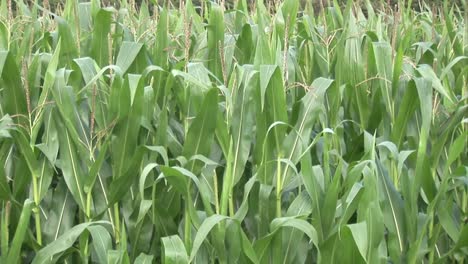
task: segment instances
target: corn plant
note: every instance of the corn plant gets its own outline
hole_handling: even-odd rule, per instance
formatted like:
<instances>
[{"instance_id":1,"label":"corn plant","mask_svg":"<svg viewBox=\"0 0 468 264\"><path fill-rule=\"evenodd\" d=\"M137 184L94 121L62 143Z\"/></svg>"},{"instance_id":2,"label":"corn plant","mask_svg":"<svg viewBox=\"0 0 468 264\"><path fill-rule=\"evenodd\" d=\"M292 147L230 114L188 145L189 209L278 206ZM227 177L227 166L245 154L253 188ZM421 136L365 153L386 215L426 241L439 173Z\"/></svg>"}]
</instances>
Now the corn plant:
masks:
<instances>
[{"instance_id":1,"label":"corn plant","mask_svg":"<svg viewBox=\"0 0 468 264\"><path fill-rule=\"evenodd\" d=\"M468 260L468 33L466 5L445 1L437 6L419 2L421 11L413 11L414 1L401 1L395 6L365 0L339 5L337 0L330 1L318 12L314 5L291 0L250 3L245 0L234 1L231 9L222 1L200 1L199 6L188 0L171 3L120 1L117 6L107 1L64 1L53 6L49 1L0 1L0 263L382 263L463 263Z\"/></svg>"}]
</instances>

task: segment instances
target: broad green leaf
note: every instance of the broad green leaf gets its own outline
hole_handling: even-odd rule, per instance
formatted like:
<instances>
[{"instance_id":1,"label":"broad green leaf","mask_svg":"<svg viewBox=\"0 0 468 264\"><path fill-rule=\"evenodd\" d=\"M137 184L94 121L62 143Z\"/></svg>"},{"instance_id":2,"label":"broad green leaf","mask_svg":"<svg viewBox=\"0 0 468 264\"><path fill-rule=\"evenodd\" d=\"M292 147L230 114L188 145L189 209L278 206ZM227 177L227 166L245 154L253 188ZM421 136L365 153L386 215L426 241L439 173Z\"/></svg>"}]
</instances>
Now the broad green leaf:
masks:
<instances>
[{"instance_id":1,"label":"broad green leaf","mask_svg":"<svg viewBox=\"0 0 468 264\"><path fill-rule=\"evenodd\" d=\"M336 234L323 243L323 245L321 248L321 259L325 261L326 260L335 263L351 262L354 263L366 263L362 256L351 231L349 228L344 228L340 234Z\"/></svg>"},{"instance_id":2,"label":"broad green leaf","mask_svg":"<svg viewBox=\"0 0 468 264\"><path fill-rule=\"evenodd\" d=\"M89 226L88 229L92 237L93 241L93 247L94 251L100 263L105 263L107 259L107 254L108 250L112 249L112 242L111 237L108 231L103 226L99 225L95 225L93 226Z\"/></svg>"},{"instance_id":3,"label":"broad green leaf","mask_svg":"<svg viewBox=\"0 0 468 264\"><path fill-rule=\"evenodd\" d=\"M34 264L50 263L51 259L56 255L61 253L65 251L71 247L82 233L89 227L96 225L103 225L109 223L105 221L97 221L93 222L83 223L75 226L66 232L62 235L56 240L38 251L32 262Z\"/></svg>"},{"instance_id":4,"label":"broad green leaf","mask_svg":"<svg viewBox=\"0 0 468 264\"><path fill-rule=\"evenodd\" d=\"M13 128L13 123L14 125L12 118L10 117L11 116L7 114L3 116L2 117L0 120L0 139L12 138L11 137L11 133L10 135L9 130Z\"/></svg>"},{"instance_id":5,"label":"broad green leaf","mask_svg":"<svg viewBox=\"0 0 468 264\"><path fill-rule=\"evenodd\" d=\"M312 131L312 127L316 120L317 120L320 113L323 108L325 93L332 83L333 81L329 79L320 78L315 80L312 84L313 89L310 91L301 99L300 104L299 116L293 130L287 135L283 143L282 148L286 158L295 164L299 162L300 155L306 150L309 144L310 135ZM287 181L288 171L289 167L285 168L283 176L283 181Z\"/></svg>"},{"instance_id":6,"label":"broad green leaf","mask_svg":"<svg viewBox=\"0 0 468 264\"><path fill-rule=\"evenodd\" d=\"M209 50L208 61L208 68L214 75L218 80L223 81L223 71L225 71L226 65L223 65L224 59L220 56L224 57L224 53L221 52L224 50L224 14L223 9L218 5L212 2L209 18L209 22L207 26L208 52Z\"/></svg>"},{"instance_id":7,"label":"broad green leaf","mask_svg":"<svg viewBox=\"0 0 468 264\"><path fill-rule=\"evenodd\" d=\"M100 170L105 160L107 153L107 149L109 144L107 140L101 148L96 160L94 162L90 169L89 168L89 173L86 178L84 182L84 189L83 189L85 193L89 193L94 185L97 178Z\"/></svg>"},{"instance_id":8,"label":"broad green leaf","mask_svg":"<svg viewBox=\"0 0 468 264\"><path fill-rule=\"evenodd\" d=\"M45 213L48 217L47 221L40 222L42 225L43 241L48 244L54 241L61 235L73 227L74 223L74 219L76 215L77 206L72 195L68 189L66 184L62 178L54 191L50 193L50 201L47 205L48 205L48 209ZM45 203L47 203L49 196L46 196L41 205L45 207Z\"/></svg>"},{"instance_id":9,"label":"broad green leaf","mask_svg":"<svg viewBox=\"0 0 468 264\"><path fill-rule=\"evenodd\" d=\"M13 240L10 247L6 261L9 263L16 263L20 261L20 256L22 245L24 242L25 237L28 230L29 222L32 209L34 205L33 201L27 199L24 203L18 223L17 228L14 234Z\"/></svg>"},{"instance_id":10,"label":"broad green leaf","mask_svg":"<svg viewBox=\"0 0 468 264\"><path fill-rule=\"evenodd\" d=\"M253 35L251 27L249 24L244 24L242 28L242 30L237 40L236 44L236 48L234 57L238 59L239 63L241 65L250 63L251 61L252 55L255 54L255 48L253 40ZM239 1L240 4L243 1Z\"/></svg>"},{"instance_id":11,"label":"broad green leaf","mask_svg":"<svg viewBox=\"0 0 468 264\"><path fill-rule=\"evenodd\" d=\"M367 234L367 226L366 222L359 222L361 223L352 224L345 226L348 228L352 235L360 254L361 254L362 258L366 259L368 245Z\"/></svg>"},{"instance_id":12,"label":"broad green leaf","mask_svg":"<svg viewBox=\"0 0 468 264\"><path fill-rule=\"evenodd\" d=\"M100 9L97 13L95 17L95 21L91 46L91 53L93 58L98 64L98 65L102 67L109 64L109 52L108 35L110 31L111 27L112 18L113 10L108 8L106 9Z\"/></svg>"},{"instance_id":13,"label":"broad green leaf","mask_svg":"<svg viewBox=\"0 0 468 264\"><path fill-rule=\"evenodd\" d=\"M9 42L9 31L6 24L2 21L1 23L0 21L0 49L3 50L8 50Z\"/></svg>"},{"instance_id":14,"label":"broad green leaf","mask_svg":"<svg viewBox=\"0 0 468 264\"><path fill-rule=\"evenodd\" d=\"M162 259L163 259L162 263L167 264L189 264L189 259L185 247L182 241L179 236L175 235L174 236L164 237L162 239L163 248L162 249Z\"/></svg>"},{"instance_id":15,"label":"broad green leaf","mask_svg":"<svg viewBox=\"0 0 468 264\"><path fill-rule=\"evenodd\" d=\"M130 98L126 98L126 100L130 105L129 113L121 120L114 130L115 130L116 136L112 143L112 154L114 174L114 178L119 178L126 172L129 167L129 163L126 161L127 157L131 157L136 151L138 143L138 135L140 128L143 109L144 84L141 75L128 75L124 85L122 89L127 90Z\"/></svg>"},{"instance_id":16,"label":"broad green leaf","mask_svg":"<svg viewBox=\"0 0 468 264\"><path fill-rule=\"evenodd\" d=\"M422 117L421 128L417 154L417 159L414 184L412 190L414 197L413 199L418 196L419 188L422 187L429 200L432 200L435 195L435 188L433 180L431 176L427 174L427 162L428 162L426 150L427 150L427 141L430 133L432 113L432 104L426 102L432 102L432 91L430 81L426 79L417 78L415 82L419 97L421 116Z\"/></svg>"},{"instance_id":17,"label":"broad green leaf","mask_svg":"<svg viewBox=\"0 0 468 264\"><path fill-rule=\"evenodd\" d=\"M233 160L232 169L233 185L235 185L240 179L244 171L245 165L249 156L252 139L252 131L254 123L254 119L253 90L258 82L258 73L254 72L246 72L245 75L247 75L243 81L243 85L241 85L237 91L233 108L233 115L231 123L231 130L230 132L233 136L232 141L233 139Z\"/></svg>"},{"instance_id":18,"label":"broad green leaf","mask_svg":"<svg viewBox=\"0 0 468 264\"><path fill-rule=\"evenodd\" d=\"M153 263L153 255L147 255L143 253L141 253L135 260L134 264L149 264ZM167 263L166 261L165 263Z\"/></svg>"},{"instance_id":19,"label":"broad green leaf","mask_svg":"<svg viewBox=\"0 0 468 264\"><path fill-rule=\"evenodd\" d=\"M418 72L426 79L431 81L432 83L432 87L446 98L448 99L450 103L454 104L456 100L454 94L453 96L453 91L442 85L441 81L437 76L433 70L432 68L425 64L418 66Z\"/></svg>"},{"instance_id":20,"label":"broad green leaf","mask_svg":"<svg viewBox=\"0 0 468 264\"><path fill-rule=\"evenodd\" d=\"M61 57L67 59L63 61L70 65L72 63L73 59L78 57L78 53L79 47L77 48L76 44L77 44L76 40L72 33L71 28L67 21L61 17L56 16L56 20L58 24L58 31L60 38L59 45L63 45L63 48L56 48L60 53Z\"/></svg>"},{"instance_id":21,"label":"broad green leaf","mask_svg":"<svg viewBox=\"0 0 468 264\"><path fill-rule=\"evenodd\" d=\"M392 58L391 45L387 42L372 42L376 67L377 69L377 77L379 78L379 82L380 90L386 107L387 113L387 117L388 115L391 122L395 118L394 101L391 80L393 75L391 66Z\"/></svg>"},{"instance_id":22,"label":"broad green leaf","mask_svg":"<svg viewBox=\"0 0 468 264\"><path fill-rule=\"evenodd\" d=\"M55 81L54 85L51 89L52 94L58 113L54 113L54 118L58 128L62 131L66 128L69 134L70 140L74 143L78 153L83 154L89 152L87 148L89 148L89 130L86 123L80 114L77 96L72 87L67 85L67 80L69 76L70 72L63 68L56 72Z\"/></svg>"},{"instance_id":23,"label":"broad green leaf","mask_svg":"<svg viewBox=\"0 0 468 264\"><path fill-rule=\"evenodd\" d=\"M129 186L134 182L135 178L135 172L140 165L143 156L145 152L145 148L142 147L137 149L128 162L128 168L125 173L118 178L113 180L110 185L109 190L109 199L108 206L112 205L116 202L120 200L129 190Z\"/></svg>"},{"instance_id":24,"label":"broad green leaf","mask_svg":"<svg viewBox=\"0 0 468 264\"><path fill-rule=\"evenodd\" d=\"M338 52L337 57L341 58L341 62L336 64L337 81L339 86L344 83L349 84L345 97L350 97L348 99L353 107L350 114L353 118L359 118L359 122L365 129L367 126L369 112L367 92L367 83L362 81L365 81L364 63L361 48L361 39L359 38L358 27L355 16L350 11L347 23L346 34L343 34L342 39L340 44L341 48ZM352 3L349 0L348 3Z\"/></svg>"},{"instance_id":25,"label":"broad green leaf","mask_svg":"<svg viewBox=\"0 0 468 264\"><path fill-rule=\"evenodd\" d=\"M211 89L206 95L203 101L202 107L189 128L186 137L184 145L183 154L186 158L190 158L194 155L199 154L206 156L210 154L211 142L213 139L216 126L216 115L218 108L218 93L217 89ZM197 169L196 162L193 161L188 164L187 168L196 174Z\"/></svg>"},{"instance_id":26,"label":"broad green leaf","mask_svg":"<svg viewBox=\"0 0 468 264\"><path fill-rule=\"evenodd\" d=\"M39 98L38 105L40 107L44 105L48 99L50 91L53 87L56 78L58 63L59 65L60 54L62 42L60 41L57 46L47 67L43 86L42 87L42 92ZM41 127L40 125L43 118L43 114L44 112L42 108L39 108L37 113L35 117L35 122L33 125L33 129L31 137L32 141L34 142Z\"/></svg>"},{"instance_id":27,"label":"broad green leaf","mask_svg":"<svg viewBox=\"0 0 468 264\"><path fill-rule=\"evenodd\" d=\"M389 244L392 243L396 244L395 252L390 252L390 255L394 257L394 258L399 257L404 253L407 247L406 240L406 225L403 208L403 201L400 195L396 190L395 187L389 178L387 170L382 165L379 160L377 163L377 169L379 177L380 201L384 201L385 205L382 209L384 217L384 222L390 233L389 236ZM392 244L388 246L392 249Z\"/></svg>"},{"instance_id":28,"label":"broad green leaf","mask_svg":"<svg viewBox=\"0 0 468 264\"><path fill-rule=\"evenodd\" d=\"M85 211L86 205L84 187L85 175L83 165L74 142L72 139L72 134L64 126L60 121L57 115L56 116L55 121L59 130L64 132L59 133L59 142L62 147L59 157L60 160L59 165L64 177L66 183L77 204L78 204L81 210Z\"/></svg>"},{"instance_id":29,"label":"broad green leaf","mask_svg":"<svg viewBox=\"0 0 468 264\"><path fill-rule=\"evenodd\" d=\"M213 228L215 226L222 221L225 220L229 219L229 217L220 215L213 215L204 220L197 232L197 234L195 237L190 255L190 262L194 259L202 243L206 240L209 233Z\"/></svg>"},{"instance_id":30,"label":"broad green leaf","mask_svg":"<svg viewBox=\"0 0 468 264\"><path fill-rule=\"evenodd\" d=\"M26 99L21 80L21 76L20 71L15 61L11 52L5 51L0 51L0 76L3 82L3 96L9 100L2 100L2 109L4 109L5 113L16 116L16 123L25 123L25 120L27 112L27 108Z\"/></svg>"},{"instance_id":31,"label":"broad green leaf","mask_svg":"<svg viewBox=\"0 0 468 264\"><path fill-rule=\"evenodd\" d=\"M265 93L265 114L270 125L276 122L282 122L287 123L286 101L284 88L283 85L283 80L279 68L274 68L271 76L266 76L269 77L266 82L268 82L267 90ZM281 152L281 146L284 140L285 130L286 130L284 126L277 126L272 129L273 144L276 148L277 152ZM262 71L260 71L260 80L262 83Z\"/></svg>"},{"instance_id":32,"label":"broad green leaf","mask_svg":"<svg viewBox=\"0 0 468 264\"><path fill-rule=\"evenodd\" d=\"M318 246L318 238L317 233L315 229L311 224L304 220L293 217L283 217L281 218L276 218L270 223L270 227L271 233L264 237L256 241L254 247L257 254L260 258L264 257L265 252L268 248L276 233L283 227L291 227L300 231L307 235L310 241L314 246Z\"/></svg>"},{"instance_id":33,"label":"broad green leaf","mask_svg":"<svg viewBox=\"0 0 468 264\"><path fill-rule=\"evenodd\" d=\"M396 119L395 123L392 130L392 141L399 147L403 142L403 138L406 134L406 129L409 121L417 107L417 100L413 100L417 95L417 89L413 82L409 82L408 86L406 88L402 99L400 105Z\"/></svg>"},{"instance_id":34,"label":"broad green leaf","mask_svg":"<svg viewBox=\"0 0 468 264\"><path fill-rule=\"evenodd\" d=\"M126 73L136 58L139 52L142 50L143 44L133 42L123 41L120 47L119 53L116 60L116 65L120 67L123 73Z\"/></svg>"},{"instance_id":35,"label":"broad green leaf","mask_svg":"<svg viewBox=\"0 0 468 264\"><path fill-rule=\"evenodd\" d=\"M311 243L315 245L316 247L318 244L318 240L317 233L315 229L311 224L304 220L293 217L284 217L282 218L275 218L270 224L270 229L273 233L282 227L292 227L297 229L301 231L306 234L309 238Z\"/></svg>"},{"instance_id":36,"label":"broad green leaf","mask_svg":"<svg viewBox=\"0 0 468 264\"><path fill-rule=\"evenodd\" d=\"M19 131L12 131L12 135L19 150L25 160L32 177L38 177L39 175L39 165L36 157L34 153L34 150L30 145L25 134L23 132Z\"/></svg>"},{"instance_id":37,"label":"broad green leaf","mask_svg":"<svg viewBox=\"0 0 468 264\"><path fill-rule=\"evenodd\" d=\"M5 201L9 199L11 194L10 188L8 184L4 169L1 166L0 169L0 200Z\"/></svg>"}]
</instances>

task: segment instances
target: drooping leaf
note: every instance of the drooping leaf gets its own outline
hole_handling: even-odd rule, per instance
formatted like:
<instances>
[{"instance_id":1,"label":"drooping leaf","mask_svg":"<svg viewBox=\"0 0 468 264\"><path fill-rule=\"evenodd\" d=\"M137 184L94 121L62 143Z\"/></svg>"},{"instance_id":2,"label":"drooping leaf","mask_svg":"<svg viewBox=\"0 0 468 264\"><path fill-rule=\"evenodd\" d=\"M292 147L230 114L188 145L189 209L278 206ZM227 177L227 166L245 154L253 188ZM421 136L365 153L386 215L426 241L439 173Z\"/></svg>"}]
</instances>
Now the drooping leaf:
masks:
<instances>
[{"instance_id":1,"label":"drooping leaf","mask_svg":"<svg viewBox=\"0 0 468 264\"><path fill-rule=\"evenodd\" d=\"M162 248L163 263L166 264L185 264L189 263L189 259L184 245L182 241L179 236L175 235L174 236L164 237L162 238L163 250Z\"/></svg>"},{"instance_id":2,"label":"drooping leaf","mask_svg":"<svg viewBox=\"0 0 468 264\"><path fill-rule=\"evenodd\" d=\"M83 223L75 226L66 232L53 242L49 244L37 252L36 256L32 262L34 264L50 263L51 258L53 258L57 255L65 251L72 246L81 234L89 227L95 225L103 225L109 223L105 221L99 221L93 222Z\"/></svg>"}]
</instances>

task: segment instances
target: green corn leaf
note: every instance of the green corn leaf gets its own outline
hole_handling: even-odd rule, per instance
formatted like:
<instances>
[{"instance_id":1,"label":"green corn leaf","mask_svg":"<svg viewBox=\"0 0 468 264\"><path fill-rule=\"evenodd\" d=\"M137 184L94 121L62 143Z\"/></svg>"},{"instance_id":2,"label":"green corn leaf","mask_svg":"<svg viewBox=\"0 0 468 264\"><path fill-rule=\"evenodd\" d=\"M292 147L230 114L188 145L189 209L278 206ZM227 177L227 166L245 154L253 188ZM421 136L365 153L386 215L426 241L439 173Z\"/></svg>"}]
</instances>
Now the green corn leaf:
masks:
<instances>
[{"instance_id":1,"label":"green corn leaf","mask_svg":"<svg viewBox=\"0 0 468 264\"><path fill-rule=\"evenodd\" d=\"M350 261L353 263L366 263L365 259L361 256L359 245L362 248L365 241L356 241L350 228L346 226L340 234L336 234L325 242L322 247L321 256L323 260L329 260L335 262L345 262ZM360 226L352 226L355 232L357 238L362 239L362 233L356 233L362 230L356 230Z\"/></svg>"},{"instance_id":2,"label":"green corn leaf","mask_svg":"<svg viewBox=\"0 0 468 264\"><path fill-rule=\"evenodd\" d=\"M49 221L42 222L42 226L43 238L46 243L50 243L54 241L61 235L73 227L73 224L77 207L75 202L63 179L57 184L57 189L50 194L51 201L48 205L48 209L46 213ZM43 206L47 201L49 197L47 195L42 204Z\"/></svg>"},{"instance_id":3,"label":"green corn leaf","mask_svg":"<svg viewBox=\"0 0 468 264\"><path fill-rule=\"evenodd\" d=\"M205 220L200 227L195 237L190 255L190 257L189 261L192 262L195 257L203 241L205 241L209 233L213 228L215 226L222 221L225 220L229 219L229 217L218 215L213 215L206 219Z\"/></svg>"},{"instance_id":4,"label":"green corn leaf","mask_svg":"<svg viewBox=\"0 0 468 264\"><path fill-rule=\"evenodd\" d=\"M134 62L141 50L142 50L143 44L132 42L124 41L121 45L116 61L116 65L120 67L123 73L126 73L127 71Z\"/></svg>"},{"instance_id":5,"label":"green corn leaf","mask_svg":"<svg viewBox=\"0 0 468 264\"><path fill-rule=\"evenodd\" d=\"M255 72L247 72L244 80L244 84L237 90L236 99L233 108L233 112L234 114L231 122L232 126L230 132L233 136L233 166L232 164L233 172L233 183L234 185L240 180L248 158L250 150L250 145L252 141L252 136L251 132L254 124L253 90L258 82L258 74Z\"/></svg>"},{"instance_id":6,"label":"green corn leaf","mask_svg":"<svg viewBox=\"0 0 468 264\"><path fill-rule=\"evenodd\" d=\"M125 99L130 106L129 114L121 120L115 129L116 137L112 144L112 148L114 149L112 158L114 163L114 177L117 178L121 177L127 170L130 164L124 160L129 157L137 150L138 135L140 127L143 108L143 102L144 90L143 81L140 75L129 75L122 89L126 89L130 98Z\"/></svg>"},{"instance_id":7,"label":"green corn leaf","mask_svg":"<svg viewBox=\"0 0 468 264\"><path fill-rule=\"evenodd\" d=\"M392 85L391 81L393 75L391 65L391 60L392 53L390 44L387 42L372 42L376 67L377 69L377 75L379 78L379 84L382 96L383 97L387 112L387 114L392 122L395 117L394 103L394 92L392 89Z\"/></svg>"},{"instance_id":8,"label":"green corn leaf","mask_svg":"<svg viewBox=\"0 0 468 264\"><path fill-rule=\"evenodd\" d=\"M25 160L32 177L38 177L39 175L38 171L39 169L39 165L36 157L34 153L34 149L32 148L31 147L24 133L20 131L16 131L12 132L13 139L14 138L17 145Z\"/></svg>"},{"instance_id":9,"label":"green corn leaf","mask_svg":"<svg viewBox=\"0 0 468 264\"><path fill-rule=\"evenodd\" d=\"M179 236L175 235L174 236L164 237L162 238L163 250L162 248L163 262L165 264L185 264L189 263L189 259L184 245L182 241Z\"/></svg>"},{"instance_id":10,"label":"green corn leaf","mask_svg":"<svg viewBox=\"0 0 468 264\"><path fill-rule=\"evenodd\" d=\"M10 188L8 184L4 169L2 168L0 168L0 200L5 201L9 199L11 194Z\"/></svg>"},{"instance_id":11,"label":"green corn leaf","mask_svg":"<svg viewBox=\"0 0 468 264\"><path fill-rule=\"evenodd\" d=\"M63 45L63 48L59 47L55 49L60 52L62 58L64 58L62 63L65 62L70 66L74 58L78 58L78 49L76 45L76 40L72 33L70 26L65 19L60 17L56 17L56 21L58 22L58 32L60 37L58 45Z\"/></svg>"},{"instance_id":12,"label":"green corn leaf","mask_svg":"<svg viewBox=\"0 0 468 264\"><path fill-rule=\"evenodd\" d=\"M96 160L95 161L89 170L89 171L88 175L84 181L84 192L87 193L91 191L95 183L98 176L100 170L103 165L104 162L107 154L107 151L109 144L107 140L101 148Z\"/></svg>"},{"instance_id":13,"label":"green corn leaf","mask_svg":"<svg viewBox=\"0 0 468 264\"><path fill-rule=\"evenodd\" d=\"M93 245L94 251L97 256L97 258L101 263L105 263L107 259L107 254L108 250L112 249L112 244L111 237L108 231L103 226L99 225L92 225L94 226L89 226L88 229L90 233L93 240Z\"/></svg>"},{"instance_id":14,"label":"green corn leaf","mask_svg":"<svg viewBox=\"0 0 468 264\"><path fill-rule=\"evenodd\" d=\"M404 216L403 205L403 201L400 195L396 190L389 178L388 173L379 161L376 162L377 169L379 177L380 187L380 199L384 199L386 201L386 205L383 209L384 220L385 226L389 229L391 238L389 241L389 248L396 251L389 253L395 259L405 253L407 247L406 238L406 228L407 228Z\"/></svg>"},{"instance_id":15,"label":"green corn leaf","mask_svg":"<svg viewBox=\"0 0 468 264\"><path fill-rule=\"evenodd\" d=\"M38 102L38 106L41 107L45 104L48 99L50 91L54 84L56 76L57 69L59 61L62 42L60 40L52 57L47 68L41 95L40 96ZM35 117L35 122L33 125L31 138L34 143L41 127L40 124L43 119L44 111L40 108L37 113Z\"/></svg>"},{"instance_id":16,"label":"green corn leaf","mask_svg":"<svg viewBox=\"0 0 468 264\"><path fill-rule=\"evenodd\" d=\"M108 35L110 31L112 19L113 9L100 9L97 13L95 17L95 23L93 33L93 37L91 47L91 53L93 58L98 64L98 65L102 67L109 64L109 54Z\"/></svg>"},{"instance_id":17,"label":"green corn leaf","mask_svg":"<svg viewBox=\"0 0 468 264\"><path fill-rule=\"evenodd\" d=\"M71 133L63 126L63 124L56 119L56 122L58 129L64 132L59 134L59 142L62 147L59 158L60 160L60 167L67 185L76 202L84 212L86 206L84 188L85 175L82 160L79 159L79 155L76 148L75 143L73 142Z\"/></svg>"},{"instance_id":18,"label":"green corn leaf","mask_svg":"<svg viewBox=\"0 0 468 264\"><path fill-rule=\"evenodd\" d=\"M267 90L265 93L266 98L265 99L266 104L265 107L265 112L268 121L271 125L275 122L282 122L287 123L286 101L281 72L278 68L275 68L272 73L271 77L266 79L268 83ZM282 145L283 139L285 132L285 126L277 126L272 129L272 134L274 145L279 153L281 151L280 146ZM262 83L262 71L260 71L260 80Z\"/></svg>"},{"instance_id":19,"label":"green corn leaf","mask_svg":"<svg viewBox=\"0 0 468 264\"><path fill-rule=\"evenodd\" d=\"M282 146L283 152L287 158L289 160L293 163L299 162L300 155L306 150L309 144L309 140L313 125L317 119L323 104L326 91L329 88L333 81L328 79L320 78L312 83L313 90L310 91L301 99L300 104L299 116L294 128L285 139ZM283 181L287 181L289 166L284 170Z\"/></svg>"},{"instance_id":20,"label":"green corn leaf","mask_svg":"<svg viewBox=\"0 0 468 264\"><path fill-rule=\"evenodd\" d=\"M89 141L89 131L85 123L80 115L76 96L71 86L67 86L65 82L69 73L65 69L61 69L56 73L55 85L51 90L52 98L55 100L58 111L54 118L57 126L61 131L66 128L70 136L70 141L74 143L77 150L80 154L88 153ZM59 123L58 120L62 120Z\"/></svg>"},{"instance_id":21,"label":"green corn leaf","mask_svg":"<svg viewBox=\"0 0 468 264\"><path fill-rule=\"evenodd\" d=\"M2 21L1 23L0 21L0 49L3 50L8 50L9 40L9 34L8 29L6 24Z\"/></svg>"},{"instance_id":22,"label":"green corn leaf","mask_svg":"<svg viewBox=\"0 0 468 264\"><path fill-rule=\"evenodd\" d=\"M2 109L4 109L5 113L12 115L16 115L15 122L20 123L24 123L26 119L27 111L26 99L24 91L22 87L20 71L15 61L13 56L10 52L6 51L0 51L0 76L5 86L3 90L3 96L9 100L2 102Z\"/></svg>"},{"instance_id":23,"label":"green corn leaf","mask_svg":"<svg viewBox=\"0 0 468 264\"><path fill-rule=\"evenodd\" d=\"M420 109L422 117L421 128L421 132L419 140L417 156L417 161L415 174L415 182L412 189L413 195L417 195L421 186L430 200L434 197L435 193L435 188L432 177L426 173L427 171L427 163L428 161L426 152L427 146L427 140L429 136L431 124L432 112L431 104L426 103L428 102L432 102L432 91L430 81L426 79L416 79L415 81L416 87L418 91L418 95L420 100Z\"/></svg>"},{"instance_id":24,"label":"green corn leaf","mask_svg":"<svg viewBox=\"0 0 468 264\"><path fill-rule=\"evenodd\" d=\"M417 90L413 82L410 82L406 88L400 106L394 126L392 132L392 138L393 142L395 142L398 147L402 145L403 138L406 134L407 125L417 106L417 101L413 99L417 96Z\"/></svg>"},{"instance_id":25,"label":"green corn leaf","mask_svg":"<svg viewBox=\"0 0 468 264\"><path fill-rule=\"evenodd\" d=\"M281 218L276 218L270 223L270 227L271 233L257 241L254 246L255 250L260 258L264 258L265 251L270 244L274 237L275 233L283 227L291 227L296 229L302 232L307 235L313 245L318 246L318 238L317 233L315 229L311 224L304 220L293 217L283 217ZM281 250L276 248L275 250Z\"/></svg>"},{"instance_id":26,"label":"green corn leaf","mask_svg":"<svg viewBox=\"0 0 468 264\"><path fill-rule=\"evenodd\" d=\"M14 234L13 240L10 247L6 261L9 263L16 263L20 261L21 248L28 230L28 225L30 218L31 213L34 205L33 201L29 200L24 201L23 207L18 223L17 228Z\"/></svg>"},{"instance_id":27,"label":"green corn leaf","mask_svg":"<svg viewBox=\"0 0 468 264\"><path fill-rule=\"evenodd\" d=\"M225 55L220 51L224 50L224 13L222 9L219 5L213 3L210 10L209 21L207 28L208 49L209 53L208 60L208 68L214 75L218 80L223 81L223 67L225 67L222 62L225 60L220 57Z\"/></svg>"},{"instance_id":28,"label":"green corn leaf","mask_svg":"<svg viewBox=\"0 0 468 264\"><path fill-rule=\"evenodd\" d=\"M216 115L218 107L218 89L211 89L206 95L203 101L202 107L194 120L187 133L184 145L183 154L186 158L190 158L194 155L199 154L206 156L209 155L210 148L216 126ZM192 172L196 173L199 162L191 161L187 166Z\"/></svg>"},{"instance_id":29,"label":"green corn leaf","mask_svg":"<svg viewBox=\"0 0 468 264\"><path fill-rule=\"evenodd\" d=\"M141 253L135 260L134 264L149 264L153 263L154 256L152 255L147 255L143 253ZM167 263L166 261L165 263Z\"/></svg>"},{"instance_id":30,"label":"green corn leaf","mask_svg":"<svg viewBox=\"0 0 468 264\"><path fill-rule=\"evenodd\" d=\"M141 147L137 149L128 163L128 168L126 172L116 179L112 181L109 187L109 197L108 206L112 205L119 200L129 191L129 187L135 179L134 178L135 174L135 170L137 170L145 153L145 148Z\"/></svg>"},{"instance_id":31,"label":"green corn leaf","mask_svg":"<svg viewBox=\"0 0 468 264\"><path fill-rule=\"evenodd\" d=\"M95 222L83 223L75 226L66 232L53 242L49 244L45 247L38 251L32 263L37 264L50 263L51 259L55 257L55 255L59 254L65 251L72 246L82 233L89 227L96 225L104 225L109 223L105 221L97 221Z\"/></svg>"}]
</instances>

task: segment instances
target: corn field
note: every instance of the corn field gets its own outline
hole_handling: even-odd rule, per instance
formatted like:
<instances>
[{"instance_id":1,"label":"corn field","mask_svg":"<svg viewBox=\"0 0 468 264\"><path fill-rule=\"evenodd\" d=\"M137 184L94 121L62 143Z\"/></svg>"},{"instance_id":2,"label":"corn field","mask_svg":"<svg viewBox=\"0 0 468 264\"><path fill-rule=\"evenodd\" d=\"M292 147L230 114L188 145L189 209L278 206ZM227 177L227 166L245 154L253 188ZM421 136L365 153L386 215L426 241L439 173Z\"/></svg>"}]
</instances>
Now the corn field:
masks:
<instances>
[{"instance_id":1,"label":"corn field","mask_svg":"<svg viewBox=\"0 0 468 264\"><path fill-rule=\"evenodd\" d=\"M274 1L271 5L243 0L234 1L233 8L226 8L224 1L204 1L203 6L182 0L179 5L121 0L118 9L96 0L90 2L66 1L52 9L49 2L0 0L0 263L167 263L468 263L468 20L465 2L444 1L437 6L422 3L420 12L411 9L412 1L399 1L398 6L374 5L371 0L349 1L343 6L334 0L318 14L311 5L301 6L297 0Z\"/></svg>"}]
</instances>

